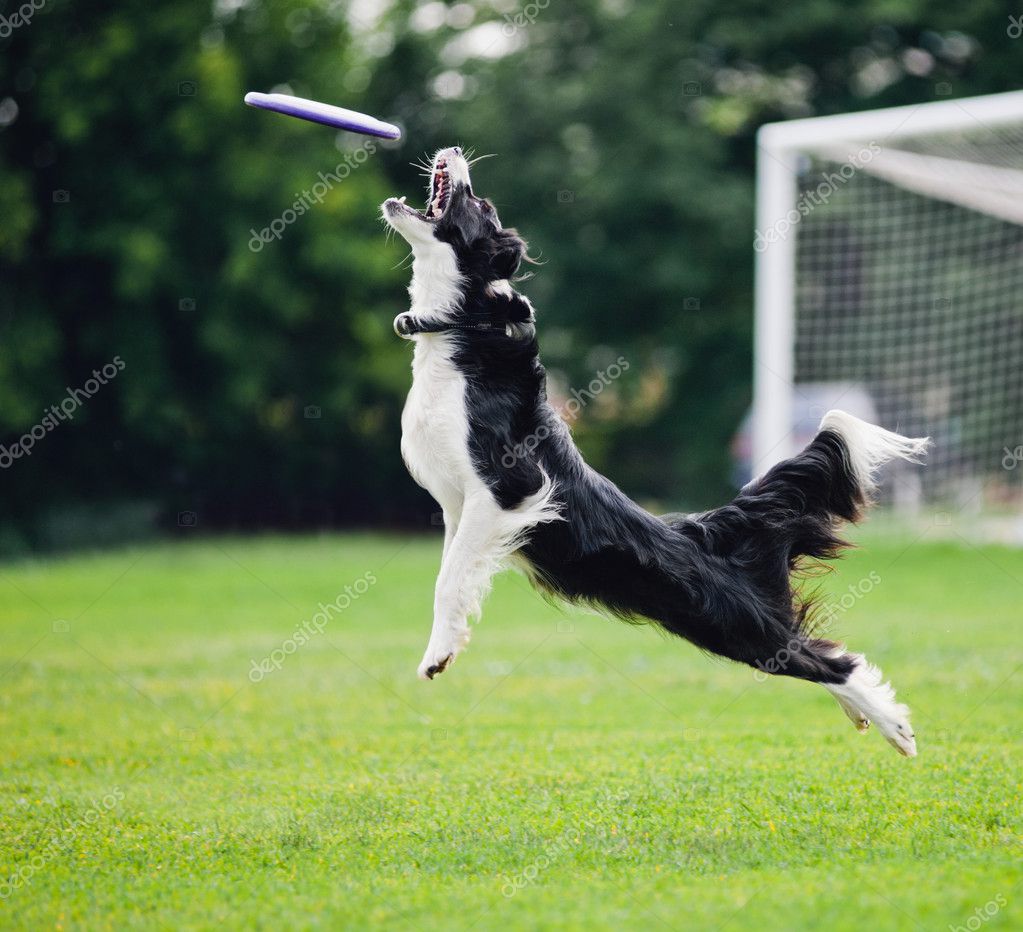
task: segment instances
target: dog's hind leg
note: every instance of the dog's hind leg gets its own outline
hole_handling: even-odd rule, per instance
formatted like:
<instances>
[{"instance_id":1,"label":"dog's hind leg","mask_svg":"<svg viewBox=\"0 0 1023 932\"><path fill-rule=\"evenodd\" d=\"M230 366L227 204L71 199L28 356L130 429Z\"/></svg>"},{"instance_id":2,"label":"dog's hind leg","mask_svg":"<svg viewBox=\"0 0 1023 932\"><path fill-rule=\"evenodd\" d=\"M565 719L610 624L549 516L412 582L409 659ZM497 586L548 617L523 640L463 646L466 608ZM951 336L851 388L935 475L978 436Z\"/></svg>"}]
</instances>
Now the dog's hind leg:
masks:
<instances>
[{"instance_id":1,"label":"dog's hind leg","mask_svg":"<svg viewBox=\"0 0 1023 932\"><path fill-rule=\"evenodd\" d=\"M909 708L896 700L893 686L884 682L880 670L868 662L863 655L850 653L832 642L802 638L798 634L780 653L766 662L755 663L765 672L793 676L819 683L832 694L846 715L860 732L866 732L872 722L890 744L904 756L913 757L917 752L914 733L909 721Z\"/></svg>"},{"instance_id":2,"label":"dog's hind leg","mask_svg":"<svg viewBox=\"0 0 1023 932\"><path fill-rule=\"evenodd\" d=\"M456 530L445 543L445 553L435 587L434 618L430 640L418 671L420 678L430 679L447 668L470 641L469 619L480 614L481 604L489 589L493 575L503 568L509 555L522 544L530 529L539 523L558 519L558 509L552 502L553 488L549 480L545 479L539 490L513 508L503 508L485 485L465 497Z\"/></svg>"},{"instance_id":3,"label":"dog's hind leg","mask_svg":"<svg viewBox=\"0 0 1023 932\"><path fill-rule=\"evenodd\" d=\"M764 616L758 626L742 625L741 635L737 629L716 629L717 638L707 639L707 631L677 630L672 625L665 625L703 647L728 658L750 665L764 674L788 676L820 684L830 692L857 729L864 733L872 722L891 745L908 758L917 754L914 732L910 724L908 707L896 701L894 689L882 679L881 672L861 655L850 653L833 641L813 638L798 630L795 618L783 623L776 617L772 620Z\"/></svg>"},{"instance_id":4,"label":"dog's hind leg","mask_svg":"<svg viewBox=\"0 0 1023 932\"><path fill-rule=\"evenodd\" d=\"M461 509L459 506L456 513L455 509L446 508L442 508L442 514L444 525L444 535L442 555L442 565L450 549L451 543L457 530Z\"/></svg>"},{"instance_id":5,"label":"dog's hind leg","mask_svg":"<svg viewBox=\"0 0 1023 932\"><path fill-rule=\"evenodd\" d=\"M452 532L446 524L444 554L435 589L433 626L429 643L418 671L420 678L430 679L445 670L468 644L471 634L468 618L479 614L482 601L489 589L493 574L499 569L502 555L495 539L495 530L500 520L501 508L487 492L480 492L464 501L457 525Z\"/></svg>"}]
</instances>

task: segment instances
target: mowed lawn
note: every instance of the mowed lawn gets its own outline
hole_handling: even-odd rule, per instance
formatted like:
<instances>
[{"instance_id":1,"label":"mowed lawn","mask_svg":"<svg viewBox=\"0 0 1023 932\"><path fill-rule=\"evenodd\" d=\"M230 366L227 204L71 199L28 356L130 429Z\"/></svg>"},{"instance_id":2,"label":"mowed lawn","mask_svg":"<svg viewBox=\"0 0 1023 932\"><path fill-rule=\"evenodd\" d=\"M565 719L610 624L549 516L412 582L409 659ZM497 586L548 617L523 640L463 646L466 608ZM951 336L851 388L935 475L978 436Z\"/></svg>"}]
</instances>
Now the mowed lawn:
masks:
<instances>
[{"instance_id":1,"label":"mowed lawn","mask_svg":"<svg viewBox=\"0 0 1023 932\"><path fill-rule=\"evenodd\" d=\"M500 577L469 651L431 684L414 676L427 639L440 539L367 536L203 540L183 532L179 543L0 567L0 929L82 928L707 929L1018 929L1023 927L1023 551L946 542L870 539L824 581L835 605L835 631L881 666L913 709L921 756L906 761L874 733L860 737L825 690L706 658L687 644L580 611L553 609L513 573ZM316 632L318 605L337 607Z\"/></svg>"}]
</instances>

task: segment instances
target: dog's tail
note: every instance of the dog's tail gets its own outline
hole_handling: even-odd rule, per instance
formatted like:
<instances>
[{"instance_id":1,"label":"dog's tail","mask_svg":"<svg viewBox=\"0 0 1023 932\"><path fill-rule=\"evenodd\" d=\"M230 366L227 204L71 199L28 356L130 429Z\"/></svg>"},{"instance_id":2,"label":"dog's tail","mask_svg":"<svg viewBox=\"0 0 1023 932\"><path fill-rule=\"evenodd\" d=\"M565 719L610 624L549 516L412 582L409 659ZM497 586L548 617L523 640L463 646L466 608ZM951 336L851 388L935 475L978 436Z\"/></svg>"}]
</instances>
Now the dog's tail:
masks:
<instances>
[{"instance_id":1,"label":"dog's tail","mask_svg":"<svg viewBox=\"0 0 1023 932\"><path fill-rule=\"evenodd\" d=\"M835 469L835 478L840 488L848 494L854 508L849 513L838 512L840 517L853 521L859 520L867 507L873 503L878 470L889 461L899 459L919 463L929 445L929 438L909 438L863 421L841 410L831 410L823 417L817 437L811 445L826 445L835 437L839 442L842 455L841 470Z\"/></svg>"},{"instance_id":2,"label":"dog's tail","mask_svg":"<svg viewBox=\"0 0 1023 932\"><path fill-rule=\"evenodd\" d=\"M879 467L893 459L919 461L929 442L925 439L909 439L835 409L823 417L818 434L802 452L782 462L743 489L730 505L701 517L697 523L711 549L732 573L729 582L714 586L718 597L731 603L727 648L708 643L709 648L773 674L786 675L818 682L830 690L859 729L864 730L872 720L899 751L911 757L916 752L906 707L895 702L892 688L882 682L880 672L859 655L848 653L837 643L819 637L832 621L814 596L795 590L791 580L815 561L835 558L847 544L837 535L840 521L858 522L874 499ZM738 623L745 613L735 597L721 595L730 588L755 616Z\"/></svg>"},{"instance_id":3,"label":"dog's tail","mask_svg":"<svg viewBox=\"0 0 1023 932\"><path fill-rule=\"evenodd\" d=\"M825 414L816 437L799 455L778 464L762 477L747 486L733 504L743 509L770 534L777 534L774 550L782 553L791 569L795 569L801 558L831 559L847 545L836 534L838 518L853 523L860 521L874 501L879 469L894 458L918 463L930 442L925 438L908 438L863 421L843 411L833 410Z\"/></svg>"}]
</instances>

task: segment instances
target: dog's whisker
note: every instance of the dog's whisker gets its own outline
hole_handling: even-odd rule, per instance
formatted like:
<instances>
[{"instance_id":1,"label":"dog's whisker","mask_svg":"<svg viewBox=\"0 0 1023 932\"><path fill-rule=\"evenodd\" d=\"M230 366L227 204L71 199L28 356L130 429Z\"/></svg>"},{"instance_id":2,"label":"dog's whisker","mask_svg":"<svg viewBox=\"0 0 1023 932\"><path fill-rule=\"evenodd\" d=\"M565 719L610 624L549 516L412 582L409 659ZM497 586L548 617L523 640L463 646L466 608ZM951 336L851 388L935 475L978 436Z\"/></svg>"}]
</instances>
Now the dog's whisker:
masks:
<instances>
[{"instance_id":1,"label":"dog's whisker","mask_svg":"<svg viewBox=\"0 0 1023 932\"><path fill-rule=\"evenodd\" d=\"M397 263L393 266L391 268L392 271L401 269L405 264L408 260L414 256L414 252L410 252L406 255Z\"/></svg>"}]
</instances>

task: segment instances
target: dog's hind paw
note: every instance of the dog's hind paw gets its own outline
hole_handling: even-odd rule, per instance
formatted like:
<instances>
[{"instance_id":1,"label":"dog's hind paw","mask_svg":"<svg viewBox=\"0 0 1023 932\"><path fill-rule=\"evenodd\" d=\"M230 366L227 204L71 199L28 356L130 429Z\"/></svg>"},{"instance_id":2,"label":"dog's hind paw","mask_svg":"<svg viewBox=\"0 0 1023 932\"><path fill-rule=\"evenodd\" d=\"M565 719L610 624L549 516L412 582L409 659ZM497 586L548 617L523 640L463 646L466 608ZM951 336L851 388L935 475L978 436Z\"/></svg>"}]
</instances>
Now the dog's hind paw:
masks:
<instances>
[{"instance_id":1,"label":"dog's hind paw","mask_svg":"<svg viewBox=\"0 0 1023 932\"><path fill-rule=\"evenodd\" d=\"M901 754L907 757L915 757L917 753L915 738L909 719L909 709L895 700L895 692L890 683L884 682L880 670L868 663L862 655L849 654L854 666L844 684L824 684L859 730L864 731L872 722L889 743Z\"/></svg>"},{"instance_id":2,"label":"dog's hind paw","mask_svg":"<svg viewBox=\"0 0 1023 932\"><path fill-rule=\"evenodd\" d=\"M901 754L907 757L915 757L918 753L914 734L908 718L904 715L899 720L888 723L889 727L881 729L887 741Z\"/></svg>"},{"instance_id":3,"label":"dog's hind paw","mask_svg":"<svg viewBox=\"0 0 1023 932\"><path fill-rule=\"evenodd\" d=\"M432 652L428 651L426 656L418 667L418 678L431 680L438 674L443 672L454 661L454 653L449 653L445 656L434 659Z\"/></svg>"},{"instance_id":4,"label":"dog's hind paw","mask_svg":"<svg viewBox=\"0 0 1023 932\"><path fill-rule=\"evenodd\" d=\"M465 623L458 625L436 625L418 669L418 678L431 680L438 674L444 672L469 643L471 635L470 627Z\"/></svg>"}]
</instances>

